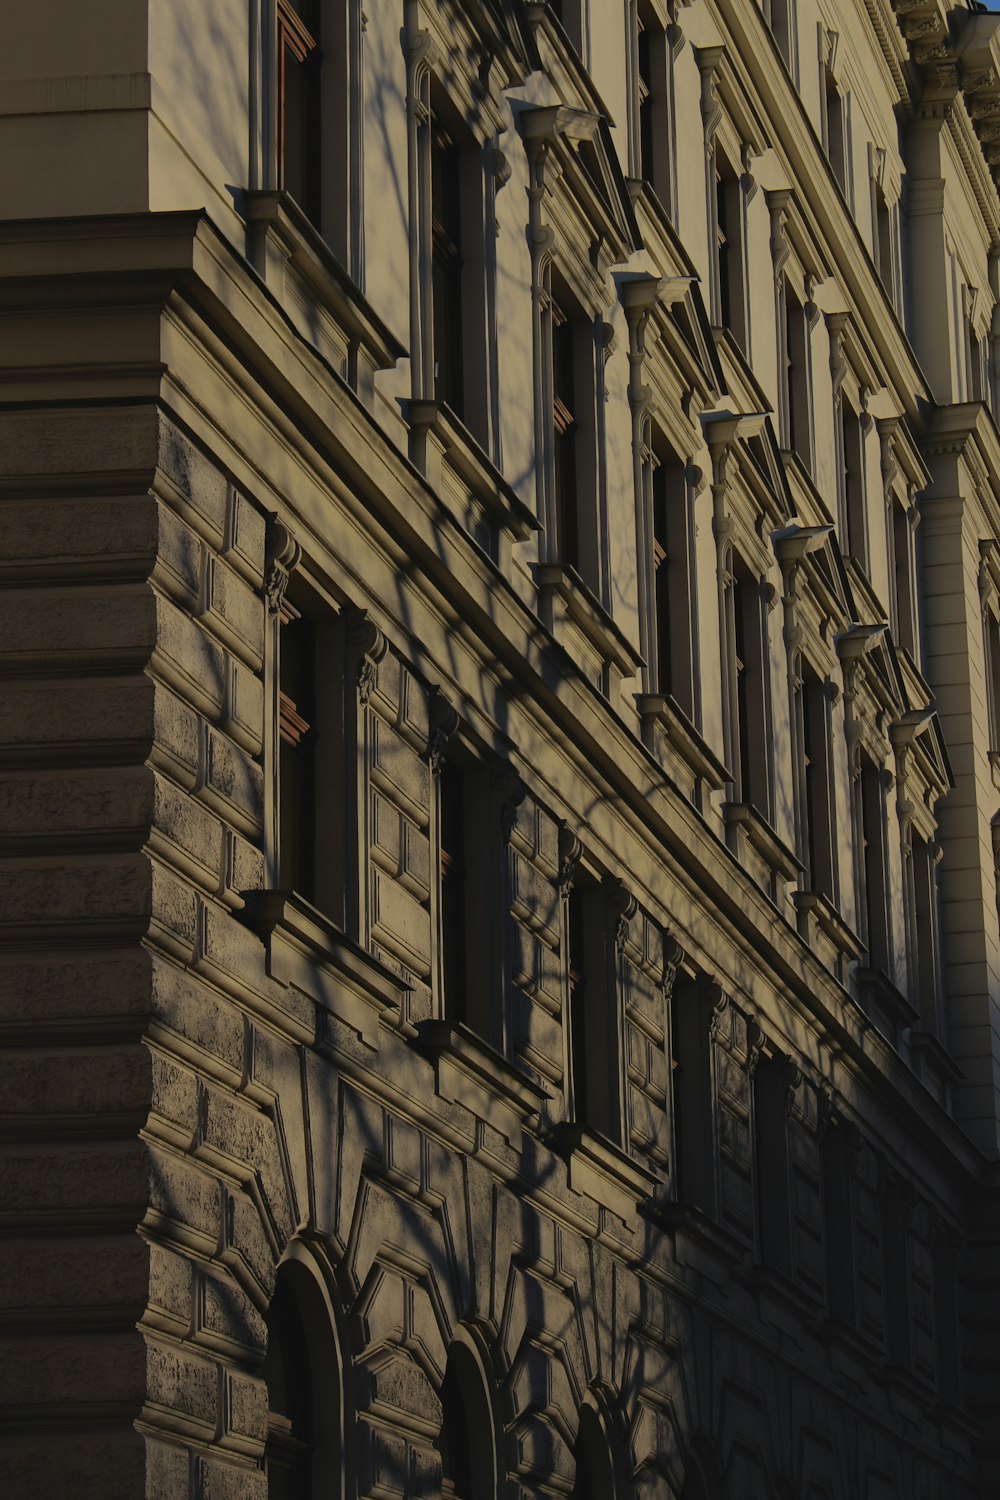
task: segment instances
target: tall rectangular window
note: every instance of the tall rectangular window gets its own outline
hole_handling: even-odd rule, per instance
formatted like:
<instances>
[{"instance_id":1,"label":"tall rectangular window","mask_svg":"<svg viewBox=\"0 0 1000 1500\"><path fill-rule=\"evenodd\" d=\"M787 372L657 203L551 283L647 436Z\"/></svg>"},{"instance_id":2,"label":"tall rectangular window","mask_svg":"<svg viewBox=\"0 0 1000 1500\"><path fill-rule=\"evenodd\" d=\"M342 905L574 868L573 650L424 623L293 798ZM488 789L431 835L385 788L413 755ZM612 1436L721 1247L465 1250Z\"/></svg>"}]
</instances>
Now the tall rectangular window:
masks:
<instances>
[{"instance_id":1,"label":"tall rectangular window","mask_svg":"<svg viewBox=\"0 0 1000 1500\"><path fill-rule=\"evenodd\" d=\"M805 847L799 854L806 866L810 890L825 895L831 902L836 901L835 868L835 826L833 816L831 751L828 712L828 695L824 683L806 667L803 671L803 682L801 692L804 763L805 817Z\"/></svg>"},{"instance_id":2,"label":"tall rectangular window","mask_svg":"<svg viewBox=\"0 0 1000 1500\"><path fill-rule=\"evenodd\" d=\"M731 333L740 347L746 352L745 272L742 213L742 191L738 175L717 148L715 170L715 247L716 295L715 320L719 326Z\"/></svg>"},{"instance_id":3,"label":"tall rectangular window","mask_svg":"<svg viewBox=\"0 0 1000 1500\"><path fill-rule=\"evenodd\" d=\"M827 1298L831 1316L846 1325L854 1326L857 1316L856 1255L855 1227L856 1213L853 1164L855 1145L852 1128L839 1123L831 1123L823 1136L822 1161Z\"/></svg>"},{"instance_id":4,"label":"tall rectangular window","mask_svg":"<svg viewBox=\"0 0 1000 1500\"><path fill-rule=\"evenodd\" d=\"M656 676L654 691L671 696L690 718L694 713L691 632L691 593L692 585L687 487L684 464L655 430L652 436L652 484L653 607L655 628Z\"/></svg>"},{"instance_id":5,"label":"tall rectangular window","mask_svg":"<svg viewBox=\"0 0 1000 1500\"><path fill-rule=\"evenodd\" d=\"M315 798L317 738L316 729L316 633L312 623L286 602L279 640L279 733L278 822L279 882L282 889L293 890L314 904L316 897L316 817Z\"/></svg>"},{"instance_id":6,"label":"tall rectangular window","mask_svg":"<svg viewBox=\"0 0 1000 1500\"><path fill-rule=\"evenodd\" d=\"M994 752L1000 750L1000 621L991 609L987 609L984 620L985 655L989 717L989 736L990 750Z\"/></svg>"},{"instance_id":7,"label":"tall rectangular window","mask_svg":"<svg viewBox=\"0 0 1000 1500\"><path fill-rule=\"evenodd\" d=\"M579 426L577 416L576 340L574 324L558 302L553 300L551 307L552 337L552 369L556 515L560 559L565 566L578 567L580 559L580 542L578 512L577 435Z\"/></svg>"},{"instance_id":8,"label":"tall rectangular window","mask_svg":"<svg viewBox=\"0 0 1000 1500\"><path fill-rule=\"evenodd\" d=\"M448 405L459 418L464 417L464 355L463 342L461 158L459 148L440 122L435 119L431 139L432 278L433 324L436 399Z\"/></svg>"},{"instance_id":9,"label":"tall rectangular window","mask_svg":"<svg viewBox=\"0 0 1000 1500\"><path fill-rule=\"evenodd\" d=\"M866 508L866 481L864 427L861 417L847 402L843 402L841 408L843 451L843 490L844 518L846 522L845 552L867 573L869 568L868 534Z\"/></svg>"},{"instance_id":10,"label":"tall rectangular window","mask_svg":"<svg viewBox=\"0 0 1000 1500\"><path fill-rule=\"evenodd\" d=\"M636 16L636 67L634 108L636 112L635 149L638 155L631 169L641 176L669 217L673 219L676 203L676 128L674 110L673 50L669 30L664 28L652 4L645 0L638 0Z\"/></svg>"},{"instance_id":11,"label":"tall rectangular window","mask_svg":"<svg viewBox=\"0 0 1000 1500\"><path fill-rule=\"evenodd\" d=\"M894 494L890 506L890 520L892 549L893 621L894 636L897 644L909 651L915 662L919 662L919 642L913 528L910 512Z\"/></svg>"},{"instance_id":12,"label":"tall rectangular window","mask_svg":"<svg viewBox=\"0 0 1000 1500\"><path fill-rule=\"evenodd\" d=\"M849 123L849 97L840 90L829 64L824 62L822 66L821 93L823 143L833 173L846 199L851 203Z\"/></svg>"},{"instance_id":13,"label":"tall rectangular window","mask_svg":"<svg viewBox=\"0 0 1000 1500\"><path fill-rule=\"evenodd\" d=\"M809 324L805 310L786 280L784 286L784 341L782 370L785 418L784 446L793 449L811 473L813 463L811 413L811 346Z\"/></svg>"},{"instance_id":14,"label":"tall rectangular window","mask_svg":"<svg viewBox=\"0 0 1000 1500\"><path fill-rule=\"evenodd\" d=\"M466 906L466 876L464 780L461 768L445 760L440 773L440 881L441 971L444 1012L451 1021L465 1021L467 1017Z\"/></svg>"},{"instance_id":15,"label":"tall rectangular window","mask_svg":"<svg viewBox=\"0 0 1000 1500\"><path fill-rule=\"evenodd\" d=\"M939 1034L940 973L938 948L940 928L937 883L932 849L928 842L913 834L911 844L911 862L913 889L913 929L916 952L912 956L911 998L916 1002L924 1029L934 1035Z\"/></svg>"},{"instance_id":16,"label":"tall rectangular window","mask_svg":"<svg viewBox=\"0 0 1000 1500\"><path fill-rule=\"evenodd\" d=\"M766 689L767 652L765 646L763 604L760 583L738 558L734 560L733 607L734 678L736 730L734 747L738 764L734 767L737 801L752 804L765 819L770 819L770 735L768 719L769 696Z\"/></svg>"},{"instance_id":17,"label":"tall rectangular window","mask_svg":"<svg viewBox=\"0 0 1000 1500\"><path fill-rule=\"evenodd\" d=\"M883 770L862 753L860 785L862 851L859 866L863 886L861 905L864 921L869 967L890 975L892 971L891 939L888 902L889 897L884 776Z\"/></svg>"},{"instance_id":18,"label":"tall rectangular window","mask_svg":"<svg viewBox=\"0 0 1000 1500\"><path fill-rule=\"evenodd\" d=\"M314 224L319 226L321 211L320 143L321 123L319 16L319 0L278 0L278 85L277 98L279 186L291 195Z\"/></svg>"},{"instance_id":19,"label":"tall rectangular window","mask_svg":"<svg viewBox=\"0 0 1000 1500\"><path fill-rule=\"evenodd\" d=\"M884 288L894 306L896 302L895 269L895 236L894 215L880 181L872 179L872 192L873 244L875 265Z\"/></svg>"}]
</instances>

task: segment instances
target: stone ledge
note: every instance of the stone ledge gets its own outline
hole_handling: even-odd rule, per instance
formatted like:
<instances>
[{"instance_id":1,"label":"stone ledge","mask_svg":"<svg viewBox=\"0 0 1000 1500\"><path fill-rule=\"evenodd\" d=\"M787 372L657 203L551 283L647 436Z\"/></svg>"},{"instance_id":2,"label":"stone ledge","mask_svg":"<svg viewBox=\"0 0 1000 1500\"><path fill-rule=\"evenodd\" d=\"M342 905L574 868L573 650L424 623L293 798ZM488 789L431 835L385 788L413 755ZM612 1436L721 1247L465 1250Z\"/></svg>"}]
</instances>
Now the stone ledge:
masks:
<instances>
[{"instance_id":1,"label":"stone ledge","mask_svg":"<svg viewBox=\"0 0 1000 1500\"><path fill-rule=\"evenodd\" d=\"M406 987L401 980L297 894L281 890L244 892L244 918L265 944L265 972L280 983L291 984L313 998L323 1010L342 1020L371 1046L376 1046L381 1015L390 1013L399 1015Z\"/></svg>"},{"instance_id":2,"label":"stone ledge","mask_svg":"<svg viewBox=\"0 0 1000 1500\"><path fill-rule=\"evenodd\" d=\"M567 1161L569 1188L587 1196L629 1225L633 1222L638 1204L650 1198L661 1180L656 1174L636 1162L620 1147L585 1124L566 1121L558 1125L553 1133L552 1144Z\"/></svg>"},{"instance_id":3,"label":"stone ledge","mask_svg":"<svg viewBox=\"0 0 1000 1500\"><path fill-rule=\"evenodd\" d=\"M464 1024L431 1019L420 1024L415 1045L434 1062L437 1093L449 1101L460 1104L496 1130L516 1149L520 1147L522 1127L537 1117L546 1095L542 1089L509 1063L507 1059Z\"/></svg>"}]
</instances>

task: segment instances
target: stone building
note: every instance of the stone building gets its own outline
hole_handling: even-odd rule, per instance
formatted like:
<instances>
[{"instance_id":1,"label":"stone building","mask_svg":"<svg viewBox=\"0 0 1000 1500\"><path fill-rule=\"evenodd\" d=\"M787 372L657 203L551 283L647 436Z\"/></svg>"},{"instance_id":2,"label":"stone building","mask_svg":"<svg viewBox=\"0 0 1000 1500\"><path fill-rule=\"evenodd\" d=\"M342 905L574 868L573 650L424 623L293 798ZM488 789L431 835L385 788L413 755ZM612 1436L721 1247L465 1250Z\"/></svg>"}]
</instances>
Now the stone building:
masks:
<instances>
[{"instance_id":1,"label":"stone building","mask_svg":"<svg viewBox=\"0 0 1000 1500\"><path fill-rule=\"evenodd\" d=\"M35 0L6 14L0 51L0 712L4 1495L114 1500L571 1496L579 1500L957 1500L1000 1493L997 1156L1000 1119L1000 350L1000 17L941 0L341 0Z\"/></svg>"}]
</instances>

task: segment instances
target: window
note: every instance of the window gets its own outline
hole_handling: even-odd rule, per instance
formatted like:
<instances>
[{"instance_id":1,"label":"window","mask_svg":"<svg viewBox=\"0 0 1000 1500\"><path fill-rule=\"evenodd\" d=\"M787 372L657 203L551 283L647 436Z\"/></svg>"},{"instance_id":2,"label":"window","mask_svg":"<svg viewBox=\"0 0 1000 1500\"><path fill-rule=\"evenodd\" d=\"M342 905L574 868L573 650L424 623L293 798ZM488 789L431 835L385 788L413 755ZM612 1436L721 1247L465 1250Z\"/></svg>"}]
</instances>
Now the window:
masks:
<instances>
[{"instance_id":1,"label":"window","mask_svg":"<svg viewBox=\"0 0 1000 1500\"><path fill-rule=\"evenodd\" d=\"M852 191L850 163L849 96L841 91L834 74L832 62L838 39L821 25L820 30L821 63L820 94L822 143L835 177L848 203L852 206Z\"/></svg>"},{"instance_id":2,"label":"window","mask_svg":"<svg viewBox=\"0 0 1000 1500\"><path fill-rule=\"evenodd\" d=\"M314 224L319 225L321 213L320 141L321 137L321 116L319 14L319 0L278 0L278 86L277 95L279 187L291 195Z\"/></svg>"},{"instance_id":3,"label":"window","mask_svg":"<svg viewBox=\"0 0 1000 1500\"><path fill-rule=\"evenodd\" d=\"M897 645L907 650L915 662L919 662L919 644L914 536L915 510L904 505L896 494L891 496L889 521L891 534L892 600L892 621L894 637Z\"/></svg>"},{"instance_id":4,"label":"window","mask_svg":"<svg viewBox=\"0 0 1000 1500\"><path fill-rule=\"evenodd\" d=\"M864 421L848 402L842 398L840 407L841 475L842 532L845 552L867 573L869 569L869 554L866 506L866 479Z\"/></svg>"},{"instance_id":5,"label":"window","mask_svg":"<svg viewBox=\"0 0 1000 1500\"><path fill-rule=\"evenodd\" d=\"M855 1325L857 1300L855 1276L855 1232L854 1163L857 1147L855 1130L840 1120L829 1122L822 1138L822 1159L827 1299L830 1316L849 1326Z\"/></svg>"},{"instance_id":6,"label":"window","mask_svg":"<svg viewBox=\"0 0 1000 1500\"><path fill-rule=\"evenodd\" d=\"M606 894L600 882L577 868L567 903L567 964L571 1076L571 1115L576 1123L590 1127L616 1143L621 1143L620 1103L614 1081L617 1072L614 1015L615 996L608 993L608 916Z\"/></svg>"},{"instance_id":7,"label":"window","mask_svg":"<svg viewBox=\"0 0 1000 1500\"><path fill-rule=\"evenodd\" d=\"M929 842L914 834L911 839L911 861L913 900L913 928L915 952L912 956L911 998L919 1011L924 1030L938 1036L940 1029L940 971L939 950L940 916L935 851Z\"/></svg>"},{"instance_id":8,"label":"window","mask_svg":"<svg viewBox=\"0 0 1000 1500\"><path fill-rule=\"evenodd\" d=\"M798 62L796 0L763 0L764 14L775 42L794 81L798 79Z\"/></svg>"},{"instance_id":9,"label":"window","mask_svg":"<svg viewBox=\"0 0 1000 1500\"><path fill-rule=\"evenodd\" d=\"M989 708L990 750L995 753L1000 749L1000 621L992 610L987 610L984 623L985 635L988 704Z\"/></svg>"},{"instance_id":10,"label":"window","mask_svg":"<svg viewBox=\"0 0 1000 1500\"><path fill-rule=\"evenodd\" d=\"M791 1070L786 1059L773 1055L760 1059L754 1075L754 1116L756 1136L759 1248L762 1263L786 1275L791 1276L793 1266L787 1102Z\"/></svg>"},{"instance_id":11,"label":"window","mask_svg":"<svg viewBox=\"0 0 1000 1500\"><path fill-rule=\"evenodd\" d=\"M890 1176L881 1184L881 1235L883 1258L883 1283L885 1298L885 1329L888 1360L891 1364L902 1369L909 1369L912 1361L912 1322L910 1304L910 1261L907 1223L908 1209L905 1185L894 1176Z\"/></svg>"},{"instance_id":12,"label":"window","mask_svg":"<svg viewBox=\"0 0 1000 1500\"><path fill-rule=\"evenodd\" d=\"M316 769L316 730L315 726L316 648L315 631L312 623L285 601L285 616L280 635L279 737L279 821L278 825L279 883L282 889L294 890L312 902L316 892L315 801Z\"/></svg>"},{"instance_id":13,"label":"window","mask_svg":"<svg viewBox=\"0 0 1000 1500\"><path fill-rule=\"evenodd\" d=\"M441 974L444 1013L453 1021L465 1021L467 1017L466 908L466 876L464 787L462 770L446 760L440 772L440 872Z\"/></svg>"},{"instance_id":14,"label":"window","mask_svg":"<svg viewBox=\"0 0 1000 1500\"><path fill-rule=\"evenodd\" d=\"M737 556L734 560L731 600L733 656L731 668L735 726L733 742L734 801L754 806L767 821L771 816L771 798L769 706L766 678L768 659L764 605L760 582Z\"/></svg>"},{"instance_id":15,"label":"window","mask_svg":"<svg viewBox=\"0 0 1000 1500\"><path fill-rule=\"evenodd\" d=\"M441 1500L494 1500L496 1460L494 1425L489 1394L479 1360L467 1343L460 1337L450 1347L440 1394L442 1422L436 1445L441 1457Z\"/></svg>"},{"instance_id":16,"label":"window","mask_svg":"<svg viewBox=\"0 0 1000 1500\"><path fill-rule=\"evenodd\" d=\"M277 639L278 670L276 811L274 825L277 848L276 868L278 888L295 893L340 924L344 921L346 885L344 865L344 696L345 664L341 619L300 588L294 603L287 597L282 601Z\"/></svg>"},{"instance_id":17,"label":"window","mask_svg":"<svg viewBox=\"0 0 1000 1500\"><path fill-rule=\"evenodd\" d=\"M713 313L715 323L730 333L746 353L745 269L742 190L739 176L721 152L716 147L714 225L715 242L714 289L715 295Z\"/></svg>"},{"instance_id":18,"label":"window","mask_svg":"<svg viewBox=\"0 0 1000 1500\"><path fill-rule=\"evenodd\" d=\"M798 852L805 866L810 889L836 902L835 829L829 719L829 696L826 685L805 665L801 691L805 804L805 847Z\"/></svg>"},{"instance_id":19,"label":"window","mask_svg":"<svg viewBox=\"0 0 1000 1500\"><path fill-rule=\"evenodd\" d=\"M671 696L690 718L694 713L693 655L691 645L691 600L692 578L690 524L685 466L654 428L651 443L652 540L654 639L655 674L652 680L652 691Z\"/></svg>"},{"instance_id":20,"label":"window","mask_svg":"<svg viewBox=\"0 0 1000 1500\"><path fill-rule=\"evenodd\" d=\"M898 308L897 281L897 207L889 204L884 185L886 149L869 146L869 154L872 234L873 261L883 286L892 304Z\"/></svg>"},{"instance_id":21,"label":"window","mask_svg":"<svg viewBox=\"0 0 1000 1500\"><path fill-rule=\"evenodd\" d=\"M431 146L432 262L432 289L435 367L435 398L446 404L461 418L464 414L464 378L462 280L462 229L460 163L459 150L443 126L435 119L432 127Z\"/></svg>"},{"instance_id":22,"label":"window","mask_svg":"<svg viewBox=\"0 0 1000 1500\"><path fill-rule=\"evenodd\" d=\"M337 1500L341 1493L339 1478L343 1433L340 1381L340 1356L328 1302L316 1279L299 1259L290 1259L278 1268L274 1292L266 1315L267 1347L264 1367L268 1404L268 1423L264 1457L268 1500Z\"/></svg>"},{"instance_id":23,"label":"window","mask_svg":"<svg viewBox=\"0 0 1000 1500\"><path fill-rule=\"evenodd\" d=\"M860 815L861 856L858 862L861 887L858 904L864 923L864 936L868 952L868 966L890 976L892 972L891 931L889 912L889 874L887 863L886 817L884 771L862 752L860 783Z\"/></svg>"},{"instance_id":24,"label":"window","mask_svg":"<svg viewBox=\"0 0 1000 1500\"><path fill-rule=\"evenodd\" d=\"M809 321L804 307L785 279L782 303L783 338L781 380L782 447L795 451L808 470L812 472L813 456L811 397L811 345Z\"/></svg>"},{"instance_id":25,"label":"window","mask_svg":"<svg viewBox=\"0 0 1000 1500\"><path fill-rule=\"evenodd\" d=\"M676 201L676 131L674 111L674 56L669 30L665 30L651 5L640 1L637 8L636 109L636 145L633 174L642 178L650 188L669 217L673 220Z\"/></svg>"},{"instance_id":26,"label":"window","mask_svg":"<svg viewBox=\"0 0 1000 1500\"><path fill-rule=\"evenodd\" d=\"M598 535L595 412L595 346L593 325L577 308L566 290L556 283L549 302L548 319L552 401L551 420L556 559L565 567L574 568L595 593L601 594L600 541Z\"/></svg>"}]
</instances>

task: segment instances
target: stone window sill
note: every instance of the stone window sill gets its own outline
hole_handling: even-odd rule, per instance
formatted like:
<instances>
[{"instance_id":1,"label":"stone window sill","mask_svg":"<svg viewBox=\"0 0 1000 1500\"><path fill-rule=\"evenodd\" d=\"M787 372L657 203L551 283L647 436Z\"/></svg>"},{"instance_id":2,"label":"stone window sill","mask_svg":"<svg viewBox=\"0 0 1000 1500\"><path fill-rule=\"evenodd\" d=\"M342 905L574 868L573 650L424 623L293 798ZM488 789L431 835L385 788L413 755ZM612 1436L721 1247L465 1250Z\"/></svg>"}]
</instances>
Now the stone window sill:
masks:
<instances>
[{"instance_id":1,"label":"stone window sill","mask_svg":"<svg viewBox=\"0 0 1000 1500\"><path fill-rule=\"evenodd\" d=\"M799 933L834 973L840 982L846 986L849 962L858 960L865 952L864 946L825 894L808 890L793 892L793 903L797 911Z\"/></svg>"},{"instance_id":2,"label":"stone window sill","mask_svg":"<svg viewBox=\"0 0 1000 1500\"><path fill-rule=\"evenodd\" d=\"M883 971L858 964L854 975L859 999L866 1013L882 1033L898 1045L900 1029L913 1025L919 1014L910 1002Z\"/></svg>"},{"instance_id":3,"label":"stone window sill","mask_svg":"<svg viewBox=\"0 0 1000 1500\"><path fill-rule=\"evenodd\" d=\"M951 1113L952 1107L952 1091L965 1077L964 1072L941 1041L931 1032L924 1030L912 1030L909 1039L912 1065L920 1080L942 1106Z\"/></svg>"},{"instance_id":4,"label":"stone window sill","mask_svg":"<svg viewBox=\"0 0 1000 1500\"><path fill-rule=\"evenodd\" d=\"M281 984L293 985L316 1001L322 1010L341 1021L372 1047L376 1045L381 1018L396 1019L401 1012L406 987L401 980L296 893L278 890L245 892L244 920L264 940L266 973Z\"/></svg>"},{"instance_id":5,"label":"stone window sill","mask_svg":"<svg viewBox=\"0 0 1000 1500\"><path fill-rule=\"evenodd\" d=\"M558 643L608 700L613 711L621 713L621 682L637 676L643 665L642 658L575 570L558 563L540 563L533 570L539 596L539 611L543 622Z\"/></svg>"},{"instance_id":6,"label":"stone window sill","mask_svg":"<svg viewBox=\"0 0 1000 1500\"><path fill-rule=\"evenodd\" d=\"M729 776L727 769L673 698L665 694L639 694L635 701L640 718L643 743L653 756L678 782L692 803L703 815L707 812L709 793L721 790Z\"/></svg>"},{"instance_id":7,"label":"stone window sill","mask_svg":"<svg viewBox=\"0 0 1000 1500\"><path fill-rule=\"evenodd\" d=\"M446 405L433 400L412 400L406 403L405 415L409 425L409 457L461 525L505 575L509 572L513 544L525 541L539 528L538 520L496 468L469 431Z\"/></svg>"},{"instance_id":8,"label":"stone window sill","mask_svg":"<svg viewBox=\"0 0 1000 1500\"><path fill-rule=\"evenodd\" d=\"M775 905L783 906L785 899L785 887L797 878L803 867L796 857L752 803L724 803L723 811L729 848L749 871Z\"/></svg>"},{"instance_id":9,"label":"stone window sill","mask_svg":"<svg viewBox=\"0 0 1000 1500\"><path fill-rule=\"evenodd\" d=\"M465 1024L435 1019L420 1023L414 1046L434 1062L436 1091L440 1097L460 1105L501 1134L514 1149L520 1149L522 1128L536 1123L546 1094Z\"/></svg>"},{"instance_id":10,"label":"stone window sill","mask_svg":"<svg viewBox=\"0 0 1000 1500\"><path fill-rule=\"evenodd\" d=\"M569 1187L574 1191L587 1196L627 1224L634 1220L638 1204L652 1196L660 1180L654 1173L636 1163L626 1152L598 1132L583 1124L575 1122L562 1122L555 1130L552 1137L554 1146L567 1160Z\"/></svg>"},{"instance_id":11,"label":"stone window sill","mask_svg":"<svg viewBox=\"0 0 1000 1500\"><path fill-rule=\"evenodd\" d=\"M263 190L246 194L246 217L249 260L298 331L353 389L363 404L371 410L375 404L375 371L392 368L407 352L367 302L308 218L288 194Z\"/></svg>"}]
</instances>

